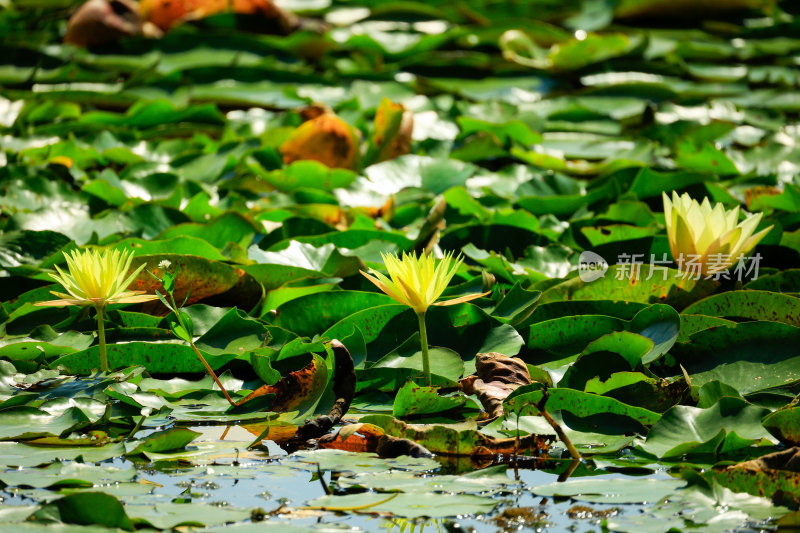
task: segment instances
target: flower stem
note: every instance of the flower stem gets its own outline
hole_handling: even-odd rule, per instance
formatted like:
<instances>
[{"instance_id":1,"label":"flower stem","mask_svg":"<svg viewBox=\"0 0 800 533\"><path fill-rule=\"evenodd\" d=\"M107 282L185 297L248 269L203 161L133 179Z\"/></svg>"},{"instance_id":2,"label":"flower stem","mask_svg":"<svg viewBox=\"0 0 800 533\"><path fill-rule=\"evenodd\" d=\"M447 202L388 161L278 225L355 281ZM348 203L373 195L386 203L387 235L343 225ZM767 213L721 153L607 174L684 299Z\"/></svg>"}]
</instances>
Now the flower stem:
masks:
<instances>
[{"instance_id":1,"label":"flower stem","mask_svg":"<svg viewBox=\"0 0 800 533\"><path fill-rule=\"evenodd\" d=\"M419 322L420 336L420 341L422 353L423 371L426 386L431 386L431 377L429 359L429 351L427 335L427 330L425 320L425 312L417 314Z\"/></svg>"},{"instance_id":2,"label":"flower stem","mask_svg":"<svg viewBox=\"0 0 800 533\"><path fill-rule=\"evenodd\" d=\"M193 350L200 361L205 367L208 373L219 387L227 400L231 406L237 406L238 404L232 399L212 368L210 366L202 354L193 342L189 344Z\"/></svg>"},{"instance_id":3,"label":"flower stem","mask_svg":"<svg viewBox=\"0 0 800 533\"><path fill-rule=\"evenodd\" d=\"M96 304L95 307L97 313L99 345L100 353L100 366L102 372L109 372L108 360L105 336L104 319L104 304Z\"/></svg>"},{"instance_id":4,"label":"flower stem","mask_svg":"<svg viewBox=\"0 0 800 533\"><path fill-rule=\"evenodd\" d=\"M194 342L190 340L189 344L208 373L221 390L229 403L234 407L238 405L231 397L228 392L222 384L218 377L194 343ZM187 326L183 319L181 312L176 303L172 292L169 292L169 296L172 304L172 309L180 325L187 333L191 339L192 331Z\"/></svg>"}]
</instances>

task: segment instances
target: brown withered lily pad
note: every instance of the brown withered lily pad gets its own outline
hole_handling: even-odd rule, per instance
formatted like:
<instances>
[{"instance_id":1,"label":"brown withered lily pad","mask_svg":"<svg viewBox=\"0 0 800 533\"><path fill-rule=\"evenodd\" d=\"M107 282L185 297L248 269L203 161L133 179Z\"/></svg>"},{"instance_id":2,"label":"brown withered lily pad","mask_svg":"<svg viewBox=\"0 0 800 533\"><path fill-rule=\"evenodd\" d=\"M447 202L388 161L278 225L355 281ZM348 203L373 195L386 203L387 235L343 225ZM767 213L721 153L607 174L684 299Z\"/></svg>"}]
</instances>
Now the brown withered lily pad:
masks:
<instances>
[{"instance_id":1,"label":"brown withered lily pad","mask_svg":"<svg viewBox=\"0 0 800 533\"><path fill-rule=\"evenodd\" d=\"M796 506L800 503L800 447L794 447L785 450L765 455L759 458L732 465L715 472L715 476L724 486L736 491L742 491L758 496L771 498L778 503Z\"/></svg>"},{"instance_id":2,"label":"brown withered lily pad","mask_svg":"<svg viewBox=\"0 0 800 533\"><path fill-rule=\"evenodd\" d=\"M294 410L304 405L310 404L324 389L327 378L327 369L323 360L314 354L312 361L302 369L290 373L273 385L265 385L257 389L236 404L243 405L257 397L269 394L275 394L270 410L276 412L282 412Z\"/></svg>"},{"instance_id":3,"label":"brown withered lily pad","mask_svg":"<svg viewBox=\"0 0 800 533\"><path fill-rule=\"evenodd\" d=\"M266 19L274 19L278 27L283 30L275 33L288 33L296 23L293 16L281 10L270 0L141 0L140 10L144 19L164 30L168 30L172 27L186 21L200 18L227 11L239 14L252 15L258 15Z\"/></svg>"},{"instance_id":4,"label":"brown withered lily pad","mask_svg":"<svg viewBox=\"0 0 800 533\"><path fill-rule=\"evenodd\" d=\"M93 46L100 45L115 41L123 37L141 34L141 22L137 3L132 0L89 0L79 7L69 20L64 38L65 42L80 46Z\"/></svg>"},{"instance_id":5,"label":"brown withered lily pad","mask_svg":"<svg viewBox=\"0 0 800 533\"><path fill-rule=\"evenodd\" d=\"M346 413L355 394L356 386L356 376L352 356L344 345L337 339L333 339L330 345L333 352L335 364L333 377L334 381L333 390L336 399L329 413L306 421L298 430L298 437L302 439L316 438L323 435L339 422Z\"/></svg>"},{"instance_id":6,"label":"brown withered lily pad","mask_svg":"<svg viewBox=\"0 0 800 533\"><path fill-rule=\"evenodd\" d=\"M490 437L480 432L474 424L467 423L450 425L420 424L408 424L387 415L371 415L361 419L362 422L374 424L384 430L387 435L414 441L437 455L450 456L467 456L475 458L491 458L496 459L500 456L516 456L524 453L536 458L547 459L549 447L554 438L550 435L527 435L518 439L512 438L503 439Z\"/></svg>"},{"instance_id":7,"label":"brown withered lily pad","mask_svg":"<svg viewBox=\"0 0 800 533\"><path fill-rule=\"evenodd\" d=\"M332 113L324 113L300 125L281 146L280 151L286 164L300 160L314 160L333 168L357 169L360 156L360 133L346 122Z\"/></svg>"},{"instance_id":8,"label":"brown withered lily pad","mask_svg":"<svg viewBox=\"0 0 800 533\"><path fill-rule=\"evenodd\" d=\"M352 424L342 428L337 434L327 435L320 439L318 444L320 448L333 449L355 452L366 452L377 453L380 458L393 458L405 455L412 457L433 457L432 453L422 446L409 439L394 437L385 434L383 428L370 424Z\"/></svg>"},{"instance_id":9,"label":"brown withered lily pad","mask_svg":"<svg viewBox=\"0 0 800 533\"><path fill-rule=\"evenodd\" d=\"M152 294L157 290L163 291L162 284L147 271L151 271L158 276L163 275L167 260L170 269L179 268L180 274L176 280L174 294L176 302L181 303L189 294L185 305L190 305L205 299L207 304L222 305L233 302L241 309L252 309L259 301L263 295L263 290L254 277L236 266L219 261L213 261L202 257L180 254L137 255L132 261L132 269L144 263L146 268L134 279L130 290L139 290ZM165 310L157 300L146 305L146 311L155 313L160 308Z\"/></svg>"},{"instance_id":10,"label":"brown withered lily pad","mask_svg":"<svg viewBox=\"0 0 800 533\"><path fill-rule=\"evenodd\" d=\"M461 381L463 391L467 394L475 394L492 420L502 416L503 412L502 404L506 397L520 386L531 384L532 381L526 365L521 359L509 357L495 352L477 354L476 361L476 375L465 379Z\"/></svg>"}]
</instances>

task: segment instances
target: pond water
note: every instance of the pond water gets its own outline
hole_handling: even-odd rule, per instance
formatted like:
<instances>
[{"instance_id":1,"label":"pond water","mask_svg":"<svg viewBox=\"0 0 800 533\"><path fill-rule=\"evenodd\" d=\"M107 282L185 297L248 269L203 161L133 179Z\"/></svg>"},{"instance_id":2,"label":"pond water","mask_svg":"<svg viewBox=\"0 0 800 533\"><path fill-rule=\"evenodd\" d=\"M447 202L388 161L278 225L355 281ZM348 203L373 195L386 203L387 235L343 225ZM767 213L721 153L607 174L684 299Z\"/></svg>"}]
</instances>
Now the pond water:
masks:
<instances>
[{"instance_id":1,"label":"pond water","mask_svg":"<svg viewBox=\"0 0 800 533\"><path fill-rule=\"evenodd\" d=\"M194 522L216 524L208 530L273 531L600 531L609 525L618 531L665 531L687 517L704 531L762 531L775 529L766 501L716 488L716 501L672 474L667 465L647 464L629 454L580 465L570 479L560 485L552 469L540 470L525 467L536 463L526 457L518 466L498 465L474 472L468 462L457 463L421 458L380 459L371 454L353 454L336 450L299 451L291 455L269 440L255 451L247 451L255 429L247 426L194 426L202 435L180 452L151 455L155 462L118 457L97 463L91 470L73 477L95 481L92 485L77 487L64 472L45 473L48 468L19 467L16 471L27 477L14 484L14 468L0 476L7 485L1 492L0 531L50 530L53 526L2 523L13 506L18 510L80 490L101 490L122 500L129 515L163 528ZM409 516L386 517L393 494L385 489L395 487L400 490L398 507ZM326 507L341 505L341 512L320 510L324 501ZM357 498L342 505L335 499ZM84 466L65 460L63 465ZM368 488L382 488L380 495ZM137 433L140 438L152 430ZM774 506L771 512L784 514Z\"/></svg>"}]
</instances>

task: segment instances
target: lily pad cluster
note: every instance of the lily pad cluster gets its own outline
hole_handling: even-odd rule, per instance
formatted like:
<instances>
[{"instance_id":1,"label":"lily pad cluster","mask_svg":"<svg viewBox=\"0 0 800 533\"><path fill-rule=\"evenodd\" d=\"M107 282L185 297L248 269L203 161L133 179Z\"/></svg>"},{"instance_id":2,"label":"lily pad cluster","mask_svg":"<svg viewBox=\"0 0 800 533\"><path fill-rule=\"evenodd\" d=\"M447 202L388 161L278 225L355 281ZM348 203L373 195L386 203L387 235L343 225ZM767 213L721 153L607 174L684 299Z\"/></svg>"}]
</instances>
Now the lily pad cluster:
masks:
<instances>
[{"instance_id":1,"label":"lily pad cluster","mask_svg":"<svg viewBox=\"0 0 800 533\"><path fill-rule=\"evenodd\" d=\"M89 49L61 43L71 0L0 1L0 39L8 61L0 69L0 473L0 529L96 526L126 530L183 526L276 529L331 527L365 513L401 521L475 514L548 525L584 512L534 506L519 512L515 493L576 500L582 505L641 505L660 520L646 524L638 513L594 509L612 532L710 527L725 530L786 516L798 506L797 474L759 457L800 444L800 180L797 8L789 2L719 1L699 18L681 19L680 2L401 2L286 2L284 7L320 24L282 36L254 33L246 16L225 13L178 25L159 39L136 37ZM745 271L686 276L671 249L662 197L674 193L736 212L754 236L762 232ZM108 303L100 316L110 372L103 372L93 306L37 306L62 290L51 275L86 248L97 253L132 253L130 291L164 292L165 273L175 272L170 311L159 300ZM395 253L463 256L441 298L455 305L426 308L423 344L416 311L379 291L360 271L385 273L384 256ZM337 401L335 338L351 355L356 381L343 428L313 444L292 442L298 426L330 411ZM508 363L523 380L500 382L480 373L485 354ZM437 457L391 457L374 445L406 439ZM282 483L301 474L318 492L281 496ZM560 450L568 447L545 416L552 419L585 460L573 465ZM198 429L229 424L237 438L201 438ZM267 497L237 501L235 479ZM229 402L196 355L200 354L236 401ZM526 468L543 469L548 478L526 479ZM420 385L424 368L433 386ZM177 323L189 339L174 336Z\"/></svg>"}]
</instances>

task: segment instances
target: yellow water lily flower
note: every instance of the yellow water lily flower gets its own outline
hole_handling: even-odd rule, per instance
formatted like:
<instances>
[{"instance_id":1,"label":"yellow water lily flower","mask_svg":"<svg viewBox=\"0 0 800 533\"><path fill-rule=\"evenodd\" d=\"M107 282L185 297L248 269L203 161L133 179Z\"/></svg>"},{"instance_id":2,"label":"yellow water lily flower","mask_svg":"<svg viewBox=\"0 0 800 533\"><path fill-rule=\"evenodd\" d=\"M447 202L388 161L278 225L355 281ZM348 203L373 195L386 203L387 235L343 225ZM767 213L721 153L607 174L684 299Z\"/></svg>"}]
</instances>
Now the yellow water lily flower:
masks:
<instances>
[{"instance_id":1,"label":"yellow water lily flower","mask_svg":"<svg viewBox=\"0 0 800 533\"><path fill-rule=\"evenodd\" d=\"M70 254L64 253L68 267L67 274L56 265L57 274L49 275L66 289L67 294L55 291L50 292L60 299L35 303L39 306L92 305L96 309L98 324L98 338L100 354L100 369L105 372L109 372L104 329L104 313L106 305L117 303L139 303L157 299L156 295L147 294L143 291L128 291L128 287L145 265L140 265L132 274L128 275L133 257L133 251L106 250L102 252L90 250L83 252L75 250Z\"/></svg>"},{"instance_id":2,"label":"yellow water lily flower","mask_svg":"<svg viewBox=\"0 0 800 533\"><path fill-rule=\"evenodd\" d=\"M419 257L414 253L409 254L404 252L400 258L393 254L381 254L390 278L372 269L369 274L361 270L362 274L386 294L402 304L410 306L417 313L425 313L431 305L447 306L472 300L490 293L472 294L441 302L436 302L448 285L463 261L462 257L454 258L452 252L446 253L444 257L438 261L431 256L423 253Z\"/></svg>"},{"instance_id":3,"label":"yellow water lily flower","mask_svg":"<svg viewBox=\"0 0 800 533\"><path fill-rule=\"evenodd\" d=\"M764 236L771 230L773 225L753 235L762 217L761 213L748 215L746 219L739 223L739 206L727 211L720 202L712 207L707 197L700 204L686 193L680 196L673 190L671 202L666 193L662 193L668 239L673 257L678 263L690 260L698 266L703 275L724 271L749 253Z\"/></svg>"},{"instance_id":4,"label":"yellow water lily flower","mask_svg":"<svg viewBox=\"0 0 800 533\"><path fill-rule=\"evenodd\" d=\"M137 303L155 300L157 296L145 293L145 291L130 291L126 289L146 265L140 265L132 274L128 275L133 256L133 251L106 250L101 252L91 250L83 252L74 249L71 254L64 253L68 267L67 274L56 265L57 274L50 273L51 277L64 287L68 294L52 291L50 292L61 299L36 303L40 306L87 305L104 305L116 303Z\"/></svg>"},{"instance_id":5,"label":"yellow water lily flower","mask_svg":"<svg viewBox=\"0 0 800 533\"><path fill-rule=\"evenodd\" d=\"M386 294L398 302L412 308L418 315L424 379L427 385L431 384L429 353L425 315L431 305L447 306L469 301L491 293L472 294L440 302L436 301L447 287L463 261L462 257L454 258L452 251L447 253L438 261L431 256L423 253L419 257L413 253L403 253L401 258L394 254L381 254L390 277L388 277L370 268L370 273L360 271L364 276Z\"/></svg>"}]
</instances>

